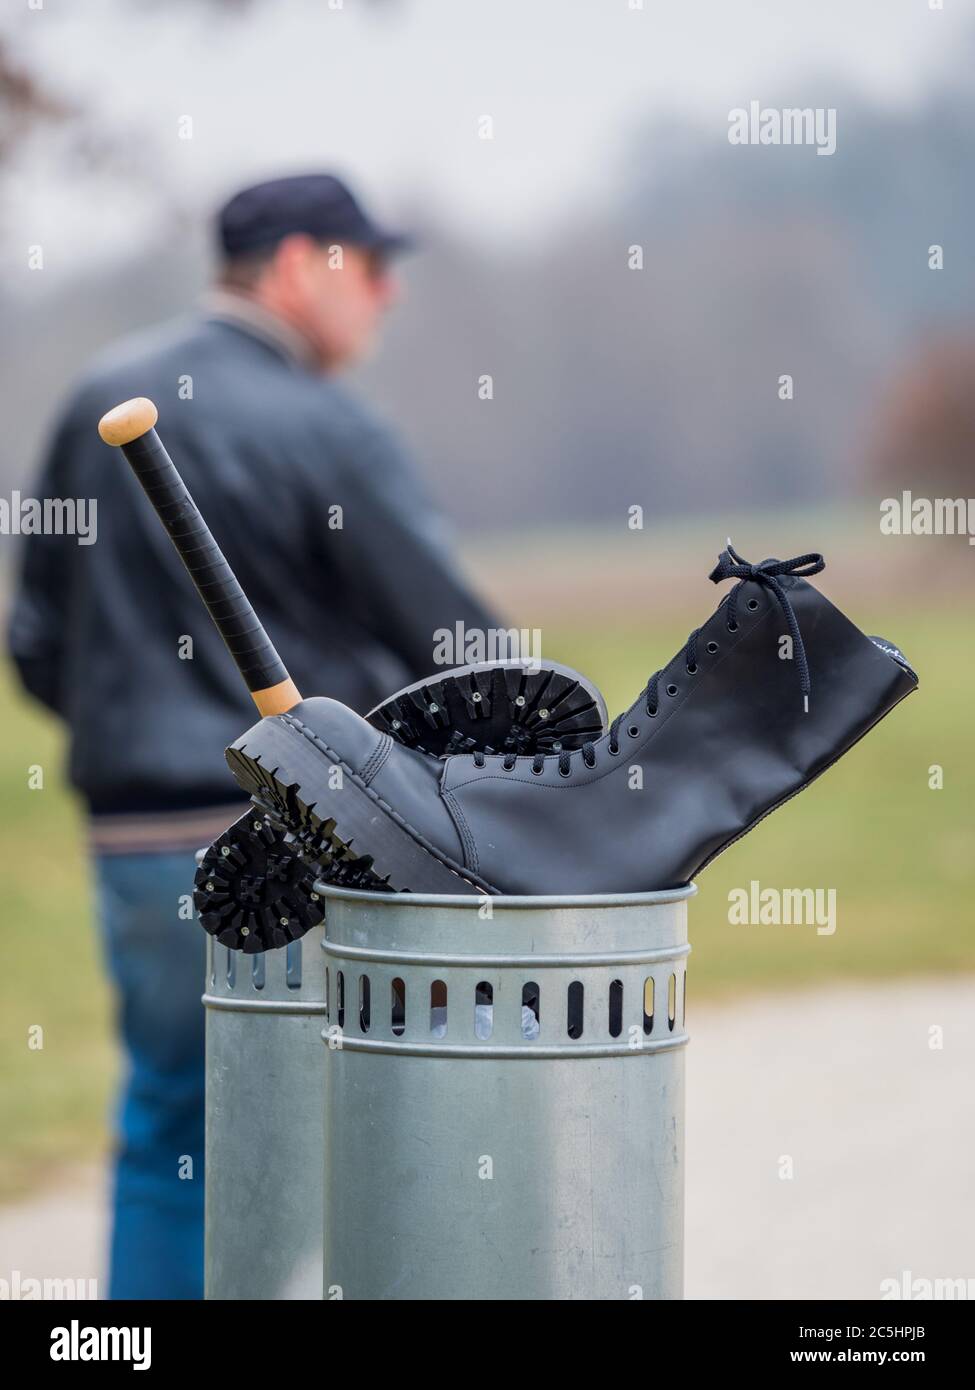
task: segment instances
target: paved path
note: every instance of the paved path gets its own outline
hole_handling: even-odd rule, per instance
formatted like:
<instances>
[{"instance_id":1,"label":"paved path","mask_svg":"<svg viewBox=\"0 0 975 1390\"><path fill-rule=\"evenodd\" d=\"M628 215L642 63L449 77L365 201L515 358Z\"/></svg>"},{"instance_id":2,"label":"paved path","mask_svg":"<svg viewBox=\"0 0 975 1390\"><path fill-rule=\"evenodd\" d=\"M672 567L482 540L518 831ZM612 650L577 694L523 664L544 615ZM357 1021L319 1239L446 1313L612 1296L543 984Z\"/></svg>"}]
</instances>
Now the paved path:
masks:
<instances>
[{"instance_id":1,"label":"paved path","mask_svg":"<svg viewBox=\"0 0 975 1390\"><path fill-rule=\"evenodd\" d=\"M689 1297L878 1298L887 1278L967 1278L975 1297L975 979L967 978L844 988L749 1001L689 1016L687 1155L688 1169L686 1288ZM781 1155L792 1156L794 1177L785 1181L779 1176ZM931 1026L943 1028L943 1050L929 1048Z\"/></svg>"},{"instance_id":2,"label":"paved path","mask_svg":"<svg viewBox=\"0 0 975 1390\"><path fill-rule=\"evenodd\" d=\"M975 979L837 988L787 996L746 998L734 1005L702 1007L689 1015L687 1147L688 1159L686 1291L690 1298L747 1297L877 1298L886 1278L969 1279L975 1297ZM80 1169L55 1192L43 1193L22 1205L0 1209L0 1278L19 1268L22 1276L91 1278L103 1274L105 1232L105 1176L99 1169ZM943 1028L943 1049L929 1047L929 1029Z\"/></svg>"}]
</instances>

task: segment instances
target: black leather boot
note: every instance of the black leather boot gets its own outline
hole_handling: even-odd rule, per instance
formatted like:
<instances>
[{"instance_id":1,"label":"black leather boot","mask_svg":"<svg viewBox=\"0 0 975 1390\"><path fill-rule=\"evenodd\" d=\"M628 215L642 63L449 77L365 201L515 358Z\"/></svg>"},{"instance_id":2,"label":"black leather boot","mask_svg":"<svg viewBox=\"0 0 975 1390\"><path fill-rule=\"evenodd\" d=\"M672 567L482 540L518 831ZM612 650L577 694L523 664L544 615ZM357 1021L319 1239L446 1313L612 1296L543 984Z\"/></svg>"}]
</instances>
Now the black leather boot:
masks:
<instances>
[{"instance_id":1,"label":"black leather boot","mask_svg":"<svg viewBox=\"0 0 975 1390\"><path fill-rule=\"evenodd\" d=\"M443 762L393 743L343 706L325 699L304 701L286 714L263 719L227 751L237 781L273 816L300 834L318 833L343 851L368 855L391 888L444 893L586 894L648 891L685 883L771 811L806 787L917 686L917 678L896 646L864 635L805 579L825 567L819 554L751 565L728 546L710 578L739 581L712 616L601 738L553 755L456 755Z\"/></svg>"},{"instance_id":2,"label":"black leather boot","mask_svg":"<svg viewBox=\"0 0 975 1390\"><path fill-rule=\"evenodd\" d=\"M606 731L606 706L600 691L580 673L556 663L536 664L519 659L454 668L398 692L365 716L368 723L402 745L439 757L458 751L544 753L573 749ZM208 848L195 875L194 904L203 927L222 944L249 954L262 952L300 938L323 919L323 906L314 884L320 879L337 886L393 892L386 876L375 872L372 855L360 854L309 819L279 814L273 820L257 805L232 824Z\"/></svg>"}]
</instances>

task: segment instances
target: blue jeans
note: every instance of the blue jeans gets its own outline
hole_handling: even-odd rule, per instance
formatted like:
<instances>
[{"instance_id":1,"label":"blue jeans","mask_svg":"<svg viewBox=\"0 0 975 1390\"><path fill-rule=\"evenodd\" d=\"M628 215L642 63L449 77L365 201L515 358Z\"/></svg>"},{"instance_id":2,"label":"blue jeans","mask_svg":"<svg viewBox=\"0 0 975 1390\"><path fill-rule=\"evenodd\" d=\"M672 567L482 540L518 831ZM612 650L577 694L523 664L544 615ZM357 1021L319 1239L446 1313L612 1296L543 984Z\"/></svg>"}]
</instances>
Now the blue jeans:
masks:
<instances>
[{"instance_id":1,"label":"blue jeans","mask_svg":"<svg viewBox=\"0 0 975 1390\"><path fill-rule=\"evenodd\" d=\"M185 916L195 868L192 852L99 855L94 858L100 913L110 969L119 997L119 1023L127 1067L118 1109L109 1290L111 1299L197 1299L203 1294L204 1139L204 1011L201 1003L205 966L205 935L197 921Z\"/></svg>"}]
</instances>

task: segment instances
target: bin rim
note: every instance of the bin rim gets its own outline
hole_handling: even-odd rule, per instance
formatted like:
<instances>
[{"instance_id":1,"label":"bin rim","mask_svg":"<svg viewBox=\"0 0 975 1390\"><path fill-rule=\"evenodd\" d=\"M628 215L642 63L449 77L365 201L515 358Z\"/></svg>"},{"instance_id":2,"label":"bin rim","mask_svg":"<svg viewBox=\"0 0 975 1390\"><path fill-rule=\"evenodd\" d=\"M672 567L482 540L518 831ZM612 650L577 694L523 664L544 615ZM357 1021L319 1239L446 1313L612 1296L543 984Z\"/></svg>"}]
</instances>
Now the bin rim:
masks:
<instances>
[{"instance_id":1,"label":"bin rim","mask_svg":"<svg viewBox=\"0 0 975 1390\"><path fill-rule=\"evenodd\" d=\"M338 887L317 879L314 886L317 893L326 899L371 904L387 904L394 902L401 906L465 908L479 909L486 899L491 902L492 910L559 909L661 905L686 901L698 893L697 885L693 882L672 888L641 893L574 895L539 895L439 894L403 892L390 893Z\"/></svg>"}]
</instances>

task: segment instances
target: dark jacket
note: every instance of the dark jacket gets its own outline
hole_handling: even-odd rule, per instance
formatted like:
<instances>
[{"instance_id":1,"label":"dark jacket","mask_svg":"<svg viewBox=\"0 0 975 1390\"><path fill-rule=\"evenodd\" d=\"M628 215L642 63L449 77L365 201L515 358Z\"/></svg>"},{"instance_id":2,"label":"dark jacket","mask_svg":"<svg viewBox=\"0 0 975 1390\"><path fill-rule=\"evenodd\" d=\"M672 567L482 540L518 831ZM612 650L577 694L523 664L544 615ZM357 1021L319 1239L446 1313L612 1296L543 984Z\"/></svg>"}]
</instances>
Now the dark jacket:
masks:
<instances>
[{"instance_id":1,"label":"dark jacket","mask_svg":"<svg viewBox=\"0 0 975 1390\"><path fill-rule=\"evenodd\" d=\"M60 419L34 496L97 499L97 541L85 546L69 535L36 535L23 540L22 574L10 622L10 649L28 691L65 719L70 731L70 778L96 811L155 810L199 806L240 799L223 761L223 750L255 717L255 710L228 655L162 527L119 452L101 443L96 428L102 412L124 399L143 394L157 402L161 437L298 687L304 694L327 694L362 712L406 682L430 673L436 628L499 626L468 589L449 556L429 501L396 440L344 389L306 369L258 333L209 317L120 343L77 390Z\"/></svg>"}]
</instances>

